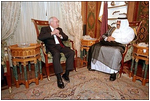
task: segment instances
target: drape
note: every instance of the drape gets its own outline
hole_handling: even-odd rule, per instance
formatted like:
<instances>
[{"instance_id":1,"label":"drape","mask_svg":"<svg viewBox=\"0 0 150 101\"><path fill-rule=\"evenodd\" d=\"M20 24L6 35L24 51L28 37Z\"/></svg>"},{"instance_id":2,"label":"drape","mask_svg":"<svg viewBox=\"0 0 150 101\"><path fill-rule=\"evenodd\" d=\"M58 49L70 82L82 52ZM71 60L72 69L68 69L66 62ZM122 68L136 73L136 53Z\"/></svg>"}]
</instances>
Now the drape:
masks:
<instances>
[{"instance_id":1,"label":"drape","mask_svg":"<svg viewBox=\"0 0 150 101\"><path fill-rule=\"evenodd\" d=\"M75 42L75 50L76 48L78 52L78 56L80 56L80 40L83 32L82 31L82 25L81 6L81 2L52 2L48 1L36 2L32 2L28 1L20 2L12 1L14 2L2 2L2 40L6 40L5 41L7 44L7 46L15 44L24 43L35 43L37 42L37 38L36 33L33 22L32 23L31 19L47 20L50 18L49 17L53 16L57 17L60 21L60 26L63 30L69 37L69 38Z\"/></svg>"},{"instance_id":2,"label":"drape","mask_svg":"<svg viewBox=\"0 0 150 101\"><path fill-rule=\"evenodd\" d=\"M17 26L19 18L20 12L20 7L21 3L19 2L2 2L2 14L1 18L2 17L1 21L2 25L1 23L2 27L1 26L2 31L2 41L6 40L6 39L10 38L10 37L14 32Z\"/></svg>"},{"instance_id":3,"label":"drape","mask_svg":"<svg viewBox=\"0 0 150 101\"><path fill-rule=\"evenodd\" d=\"M1 12L2 10L1 18L2 16L1 21L1 35L2 33L1 38L1 64L2 64L5 69L4 70L7 72L7 70L5 70L6 69L6 65L4 63L6 62L6 58L8 58L10 62L10 64L12 64L11 61L11 56L9 52L7 50L9 49L5 48L10 44L8 44L11 40L14 35L15 35L14 33L18 24L18 23L20 16L20 10L21 2L3 2L5 1L1 2L2 7L0 8L2 9ZM9 55L9 59L8 57ZM15 43L15 40L14 41Z\"/></svg>"},{"instance_id":4,"label":"drape","mask_svg":"<svg viewBox=\"0 0 150 101\"><path fill-rule=\"evenodd\" d=\"M108 28L108 12L107 1L104 1L104 6L102 18L101 31L101 36L100 34L101 37L100 38L102 39L102 35L107 32Z\"/></svg>"},{"instance_id":5,"label":"drape","mask_svg":"<svg viewBox=\"0 0 150 101\"><path fill-rule=\"evenodd\" d=\"M23 42L30 43L36 43L37 37L36 38L36 33L33 22L31 21L32 17L34 19L44 20L48 20L50 16L56 16L60 21L60 27L62 27L64 29L63 21L60 6L61 2L20 2L20 7L19 5L17 10L12 9L14 10L12 12L18 13L20 14L18 24L14 23L17 27L16 26L16 30L14 30L14 34L10 36L12 37L11 38L7 38L7 42L8 46L11 45L21 43L25 43ZM3 13L6 9L6 6L4 9L2 6L2 11ZM9 5L12 2L8 2ZM11 6L7 6L8 9L9 8ZM14 1L13 3L15 3ZM11 11L10 9L9 11ZM4 20L6 20L5 18ZM18 11L19 10L21 11Z\"/></svg>"},{"instance_id":6,"label":"drape","mask_svg":"<svg viewBox=\"0 0 150 101\"><path fill-rule=\"evenodd\" d=\"M83 26L81 11L81 2L62 2L61 5L63 16L65 25L67 30L69 34L73 36L74 40L73 40L75 44L75 50L76 48L78 52L78 56L80 56L80 43L81 45L80 41L82 37L83 33L82 25Z\"/></svg>"},{"instance_id":7,"label":"drape","mask_svg":"<svg viewBox=\"0 0 150 101\"><path fill-rule=\"evenodd\" d=\"M56 16L60 21L60 26L63 30L69 37L69 38L75 42L75 49L77 49L78 53L78 57L80 53L80 40L82 36L83 32L82 31L82 25L83 25L81 13L81 2L52 2L48 1L46 2L21 2L20 7L19 5L20 12L17 10L12 11L15 12L19 12L20 14L20 18L18 22L18 24L13 36L10 37L12 38L7 39L7 44L10 45L20 43L25 43L23 42L30 43L35 43L37 39L36 37L36 33L33 22L31 20L32 18L37 19L43 20L47 20L52 16ZM3 9L5 9L4 7Z\"/></svg>"}]
</instances>

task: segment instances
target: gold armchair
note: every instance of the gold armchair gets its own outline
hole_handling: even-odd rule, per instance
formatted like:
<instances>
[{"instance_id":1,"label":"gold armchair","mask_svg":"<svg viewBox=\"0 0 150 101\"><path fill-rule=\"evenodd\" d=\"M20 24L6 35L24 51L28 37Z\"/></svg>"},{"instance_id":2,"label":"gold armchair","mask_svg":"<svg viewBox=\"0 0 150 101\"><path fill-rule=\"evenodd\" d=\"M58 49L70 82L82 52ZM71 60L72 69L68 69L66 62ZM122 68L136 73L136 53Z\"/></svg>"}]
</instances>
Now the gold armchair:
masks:
<instances>
[{"instance_id":1,"label":"gold armchair","mask_svg":"<svg viewBox=\"0 0 150 101\"><path fill-rule=\"evenodd\" d=\"M41 52L43 57L45 58L42 58L42 60L44 64L45 68L46 66L46 71L48 79L49 81L50 79L50 74L49 69L51 65L52 67L53 62L52 64L52 58L53 58L50 52L47 54L46 52L44 43L38 40L37 41L43 45L41 45L42 47ZM50 25L48 23L48 21L37 20L35 19L31 19L34 24L37 36L38 37L40 33L41 28L45 26L46 26ZM77 58L77 50L74 49L74 44L72 40L68 39L67 41L63 41L64 45L68 46L69 47L75 51L75 58ZM61 64L64 64L66 60L66 59L63 53L61 53L61 60L60 58ZM74 68L76 72L76 63L75 62L77 61L74 61Z\"/></svg>"}]
</instances>

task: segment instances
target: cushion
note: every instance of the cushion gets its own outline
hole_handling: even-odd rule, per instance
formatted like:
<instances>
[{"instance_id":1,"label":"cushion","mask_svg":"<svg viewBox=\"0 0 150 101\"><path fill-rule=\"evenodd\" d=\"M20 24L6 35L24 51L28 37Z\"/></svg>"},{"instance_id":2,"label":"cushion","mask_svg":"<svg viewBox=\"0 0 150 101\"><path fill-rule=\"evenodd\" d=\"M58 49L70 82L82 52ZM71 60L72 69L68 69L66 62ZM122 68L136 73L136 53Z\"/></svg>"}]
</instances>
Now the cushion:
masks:
<instances>
[{"instance_id":1,"label":"cushion","mask_svg":"<svg viewBox=\"0 0 150 101\"><path fill-rule=\"evenodd\" d=\"M40 25L37 25L39 32L40 33L41 28L46 26L48 25L42 25L44 26Z\"/></svg>"},{"instance_id":2,"label":"cushion","mask_svg":"<svg viewBox=\"0 0 150 101\"><path fill-rule=\"evenodd\" d=\"M49 51L47 54L48 54L48 63L52 63L53 59L52 55ZM64 45L66 45L68 47L73 48L70 46L72 46L70 42L70 40L66 40L68 41L63 41ZM61 52L61 57L60 61L62 62L66 61L65 55L62 53ZM41 53L42 60L45 64L45 60L42 48L41 51L40 49ZM37 40L38 43L41 43L43 41ZM46 50L46 47L43 49Z\"/></svg>"},{"instance_id":3,"label":"cushion","mask_svg":"<svg viewBox=\"0 0 150 101\"><path fill-rule=\"evenodd\" d=\"M129 47L127 52L124 58L124 62L126 62L132 59L132 55L133 47L132 45L131 47ZM137 36L137 29L136 31L137 27L138 26L132 26L131 28L133 29L136 36ZM134 40L129 43L131 44L135 43L135 40Z\"/></svg>"}]
</instances>

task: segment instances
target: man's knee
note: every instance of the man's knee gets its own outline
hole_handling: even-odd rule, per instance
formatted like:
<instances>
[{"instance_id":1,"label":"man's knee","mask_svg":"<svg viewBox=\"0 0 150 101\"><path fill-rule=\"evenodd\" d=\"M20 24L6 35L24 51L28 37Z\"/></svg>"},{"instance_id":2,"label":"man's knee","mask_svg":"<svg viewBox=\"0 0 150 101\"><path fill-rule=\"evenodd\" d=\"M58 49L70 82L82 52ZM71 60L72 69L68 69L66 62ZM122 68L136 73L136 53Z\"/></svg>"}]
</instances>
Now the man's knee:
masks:
<instances>
[{"instance_id":1,"label":"man's knee","mask_svg":"<svg viewBox=\"0 0 150 101\"><path fill-rule=\"evenodd\" d=\"M115 49L114 53L112 53L116 56L119 56L121 54L119 49Z\"/></svg>"},{"instance_id":2,"label":"man's knee","mask_svg":"<svg viewBox=\"0 0 150 101\"><path fill-rule=\"evenodd\" d=\"M74 57L75 53L72 49L71 53Z\"/></svg>"},{"instance_id":3,"label":"man's knee","mask_svg":"<svg viewBox=\"0 0 150 101\"><path fill-rule=\"evenodd\" d=\"M53 58L58 58L59 57L60 59L61 56L59 52L56 52L53 54Z\"/></svg>"},{"instance_id":4,"label":"man's knee","mask_svg":"<svg viewBox=\"0 0 150 101\"><path fill-rule=\"evenodd\" d=\"M66 58L67 57L73 56L74 58L75 52L72 50L71 50L66 54Z\"/></svg>"}]
</instances>

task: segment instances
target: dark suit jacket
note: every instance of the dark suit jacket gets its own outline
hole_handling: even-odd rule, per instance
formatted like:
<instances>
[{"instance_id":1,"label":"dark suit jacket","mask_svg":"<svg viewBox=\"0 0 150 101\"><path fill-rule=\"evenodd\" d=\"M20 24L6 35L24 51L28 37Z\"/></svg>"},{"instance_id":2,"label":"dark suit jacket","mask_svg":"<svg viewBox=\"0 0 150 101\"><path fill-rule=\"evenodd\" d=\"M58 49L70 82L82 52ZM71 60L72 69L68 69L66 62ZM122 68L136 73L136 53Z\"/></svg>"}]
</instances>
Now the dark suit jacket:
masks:
<instances>
[{"instance_id":1,"label":"dark suit jacket","mask_svg":"<svg viewBox=\"0 0 150 101\"><path fill-rule=\"evenodd\" d=\"M54 35L51 35L52 29L51 31L50 26L46 26L48 27L42 27L41 30L40 35L38 37L39 40L43 41L46 46L46 53L47 51L48 53L48 49L47 48L54 47L56 45L55 42ZM68 40L68 36L63 32L61 28L56 28L61 32L58 34L62 35L63 39L61 39L61 41L65 41Z\"/></svg>"}]
</instances>

